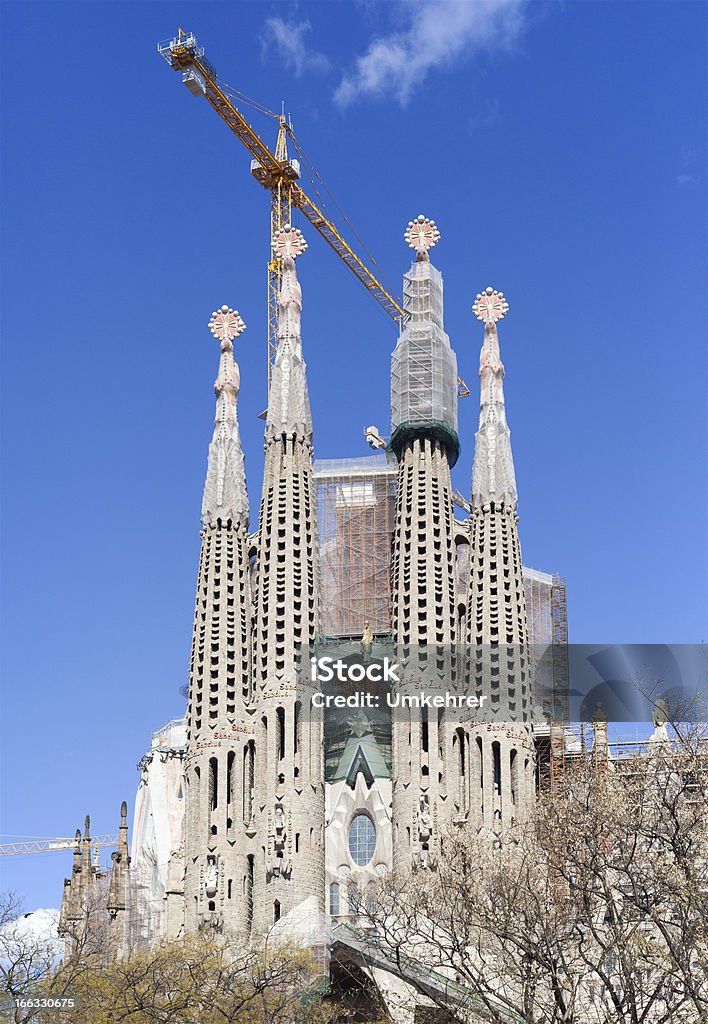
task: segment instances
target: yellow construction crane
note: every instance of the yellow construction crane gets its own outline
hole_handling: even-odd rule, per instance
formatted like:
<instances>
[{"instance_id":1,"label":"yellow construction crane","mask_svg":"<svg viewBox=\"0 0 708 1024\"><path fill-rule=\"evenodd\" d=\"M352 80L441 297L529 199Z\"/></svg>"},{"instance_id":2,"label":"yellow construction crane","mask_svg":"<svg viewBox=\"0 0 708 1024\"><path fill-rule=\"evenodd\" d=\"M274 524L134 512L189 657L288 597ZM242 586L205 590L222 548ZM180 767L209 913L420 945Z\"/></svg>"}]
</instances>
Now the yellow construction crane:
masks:
<instances>
[{"instance_id":1,"label":"yellow construction crane","mask_svg":"<svg viewBox=\"0 0 708 1024\"><path fill-rule=\"evenodd\" d=\"M192 33L186 33L180 27L177 37L158 43L158 52L175 71L181 72L183 83L195 97L204 96L230 129L246 147L252 156L251 174L271 194L270 227L271 251L268 263L268 390L270 390L271 369L277 346L277 307L282 265L272 246L278 231L291 222L293 208L299 209L390 317L400 325L407 316L400 302L353 250L323 210L323 202L312 174L321 182L319 176L305 156L284 113L278 114L251 100L222 82ZM232 101L236 96L262 113L274 118L278 124L277 142L274 153L248 123ZM302 159L311 169L311 177L320 205L314 202L298 183L301 170L301 161L288 158L287 143L288 136ZM459 393L463 398L469 391L463 381L458 378Z\"/></svg>"},{"instance_id":2,"label":"yellow construction crane","mask_svg":"<svg viewBox=\"0 0 708 1024\"><path fill-rule=\"evenodd\" d=\"M17 837L0 836L2 840L12 839L17 841L9 842L1 842L0 847L0 856L50 852L74 849L82 841L75 836L71 837L43 838ZM103 847L115 847L118 843L119 835L103 835L91 838L92 848Z\"/></svg>"}]
</instances>

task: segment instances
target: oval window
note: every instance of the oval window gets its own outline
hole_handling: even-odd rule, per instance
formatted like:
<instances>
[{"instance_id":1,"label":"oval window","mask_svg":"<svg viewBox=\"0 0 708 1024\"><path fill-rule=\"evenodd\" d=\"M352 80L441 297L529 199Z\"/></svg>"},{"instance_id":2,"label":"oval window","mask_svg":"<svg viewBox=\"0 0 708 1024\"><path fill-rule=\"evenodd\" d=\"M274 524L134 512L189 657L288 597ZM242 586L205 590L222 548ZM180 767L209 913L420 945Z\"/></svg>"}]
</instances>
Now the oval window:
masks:
<instances>
[{"instance_id":1,"label":"oval window","mask_svg":"<svg viewBox=\"0 0 708 1024\"><path fill-rule=\"evenodd\" d=\"M376 844L376 829L371 819L366 813L358 813L353 817L349 830L349 851L356 865L362 867L369 863L374 855Z\"/></svg>"}]
</instances>

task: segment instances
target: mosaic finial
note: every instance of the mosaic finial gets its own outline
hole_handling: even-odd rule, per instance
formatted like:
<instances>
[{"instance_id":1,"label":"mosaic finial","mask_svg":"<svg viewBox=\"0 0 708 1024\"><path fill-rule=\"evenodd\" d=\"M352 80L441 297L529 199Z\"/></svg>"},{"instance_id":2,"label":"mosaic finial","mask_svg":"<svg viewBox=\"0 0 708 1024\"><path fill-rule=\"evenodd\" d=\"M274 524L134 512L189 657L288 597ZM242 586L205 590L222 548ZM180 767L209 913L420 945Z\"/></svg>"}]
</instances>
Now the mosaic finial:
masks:
<instances>
[{"instance_id":1,"label":"mosaic finial","mask_svg":"<svg viewBox=\"0 0 708 1024\"><path fill-rule=\"evenodd\" d=\"M487 324L497 322L505 316L509 309L509 305L502 292L498 292L489 285L484 292L477 295L472 310L477 319Z\"/></svg>"},{"instance_id":2,"label":"mosaic finial","mask_svg":"<svg viewBox=\"0 0 708 1024\"><path fill-rule=\"evenodd\" d=\"M292 227L291 225L285 225L283 229L277 233L273 241L273 245L274 253L281 258L289 257L294 259L300 256L307 250L308 246L299 228Z\"/></svg>"},{"instance_id":3,"label":"mosaic finial","mask_svg":"<svg viewBox=\"0 0 708 1024\"><path fill-rule=\"evenodd\" d=\"M246 326L238 311L224 305L219 310L213 312L208 325L211 332L216 339L223 343L231 342L245 330Z\"/></svg>"},{"instance_id":4,"label":"mosaic finial","mask_svg":"<svg viewBox=\"0 0 708 1024\"><path fill-rule=\"evenodd\" d=\"M419 257L425 255L429 249L435 246L440 239L440 233L434 221L421 214L413 221L409 222L404 237L410 248L415 249Z\"/></svg>"}]
</instances>

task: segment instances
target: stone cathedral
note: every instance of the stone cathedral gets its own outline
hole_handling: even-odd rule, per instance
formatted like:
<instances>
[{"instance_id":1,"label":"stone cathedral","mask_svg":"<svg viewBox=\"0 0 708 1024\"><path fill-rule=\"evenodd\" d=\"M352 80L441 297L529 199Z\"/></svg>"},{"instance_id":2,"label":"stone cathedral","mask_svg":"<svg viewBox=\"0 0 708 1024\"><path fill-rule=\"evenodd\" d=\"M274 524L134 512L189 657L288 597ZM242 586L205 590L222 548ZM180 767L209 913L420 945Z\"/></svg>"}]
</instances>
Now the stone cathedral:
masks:
<instances>
[{"instance_id":1,"label":"stone cathedral","mask_svg":"<svg viewBox=\"0 0 708 1024\"><path fill-rule=\"evenodd\" d=\"M477 296L472 310L481 323L480 410L469 498L455 494L450 475L459 453L457 360L443 325L443 279L429 255L440 236L434 222L419 216L404 235L416 256L404 277L405 321L391 357L391 433L378 454L334 463L313 464L314 438L301 327L302 295L296 268L307 247L300 231L287 225L273 242L282 266L277 345L265 425L265 461L258 523L251 525L238 416L239 374L232 343L246 327L236 310L222 306L208 324L220 347L215 417L201 511L201 540L190 665L187 716L158 730L142 763L129 856L126 806L106 895L116 954L203 927L254 939L280 929L314 944L331 925L356 920L379 881L392 871L434 871L445 830L467 820L493 833L526 810L536 791L530 645L550 638L526 616L531 595L553 578L521 565L516 491L497 325L509 308L503 294L488 288ZM505 710L501 720L483 720L468 708L406 706L397 699L418 685L394 680L387 692L394 709L341 708L330 714L313 713L309 660L317 645L371 662L408 651L426 662L426 690L443 692L452 663L464 658L469 685L481 679L491 705ZM78 837L72 877L64 883L63 928L80 918L92 872L88 829Z\"/></svg>"}]
</instances>

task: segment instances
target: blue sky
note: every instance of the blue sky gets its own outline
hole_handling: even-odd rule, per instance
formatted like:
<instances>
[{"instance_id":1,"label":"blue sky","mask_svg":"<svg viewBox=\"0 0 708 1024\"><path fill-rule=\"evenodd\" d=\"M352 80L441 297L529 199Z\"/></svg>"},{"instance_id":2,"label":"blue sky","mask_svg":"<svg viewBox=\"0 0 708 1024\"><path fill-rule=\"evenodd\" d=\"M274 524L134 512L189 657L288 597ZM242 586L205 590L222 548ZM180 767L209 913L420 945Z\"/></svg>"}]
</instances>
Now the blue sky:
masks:
<instances>
[{"instance_id":1,"label":"blue sky","mask_svg":"<svg viewBox=\"0 0 708 1024\"><path fill-rule=\"evenodd\" d=\"M248 174L248 156L204 100L194 100L156 53L155 44L182 26L195 32L224 80L277 111L284 99L304 149L398 291L409 260L402 230L419 211L437 220L443 236L433 256L446 281L446 326L473 396L460 403L461 458L454 472L456 487L469 493L481 328L469 311L476 292L489 283L506 293L512 310L500 329L526 564L567 575L571 639L581 642L692 642L706 639L705 6L696 2L552 3L493 0L485 4L419 1L407 3L3 3L3 607L3 834L70 835L89 810L97 832L115 831L121 799L134 800L137 764L155 728L183 710L198 552L198 522L218 353L206 321L220 303L237 306L249 327L236 346L242 373L240 413L254 523L259 499L265 395L265 265L268 242L268 197ZM309 250L298 266L304 294L303 333L319 458L367 454L361 431L370 422L388 430L388 375L394 328L306 223ZM68 856L4 858L2 885L24 893L28 907L58 904ZM274 123L254 113L250 121L274 142Z\"/></svg>"}]
</instances>

